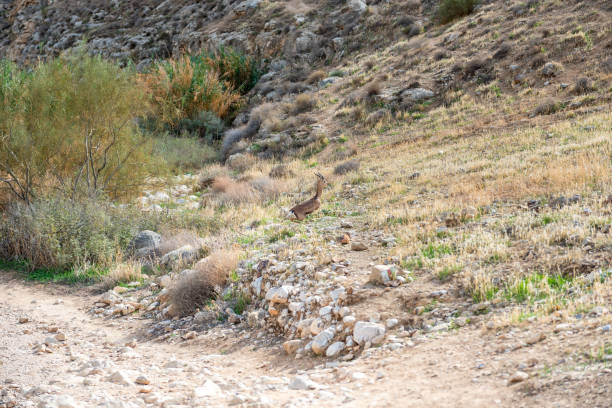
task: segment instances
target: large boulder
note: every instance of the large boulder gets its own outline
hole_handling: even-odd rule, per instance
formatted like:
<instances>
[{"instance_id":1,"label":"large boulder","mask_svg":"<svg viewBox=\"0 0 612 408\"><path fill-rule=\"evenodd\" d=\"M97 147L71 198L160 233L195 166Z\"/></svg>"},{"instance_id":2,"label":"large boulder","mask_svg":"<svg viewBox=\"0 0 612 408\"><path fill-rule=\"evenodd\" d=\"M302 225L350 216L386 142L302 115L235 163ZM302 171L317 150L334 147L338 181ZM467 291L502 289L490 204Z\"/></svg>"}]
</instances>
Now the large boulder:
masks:
<instances>
[{"instance_id":1,"label":"large boulder","mask_svg":"<svg viewBox=\"0 0 612 408\"><path fill-rule=\"evenodd\" d=\"M161 235L155 232L147 230L145 230L138 233L132 240L129 244L128 247L129 250L133 251L137 258L141 258L154 255L158 252L162 239Z\"/></svg>"}]
</instances>

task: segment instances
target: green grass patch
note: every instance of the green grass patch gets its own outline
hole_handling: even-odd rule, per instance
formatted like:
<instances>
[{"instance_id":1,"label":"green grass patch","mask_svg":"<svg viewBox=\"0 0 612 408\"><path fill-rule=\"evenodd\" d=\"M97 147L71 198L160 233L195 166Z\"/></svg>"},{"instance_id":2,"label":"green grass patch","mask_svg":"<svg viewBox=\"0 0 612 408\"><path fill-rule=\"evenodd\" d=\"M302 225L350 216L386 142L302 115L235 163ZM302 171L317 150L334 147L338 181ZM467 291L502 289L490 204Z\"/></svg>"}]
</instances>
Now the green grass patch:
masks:
<instances>
[{"instance_id":1,"label":"green grass patch","mask_svg":"<svg viewBox=\"0 0 612 408\"><path fill-rule=\"evenodd\" d=\"M450 279L456 274L462 271L463 267L462 265L453 265L451 266L447 266L438 272L438 279L441 281L445 281Z\"/></svg>"},{"instance_id":2,"label":"green grass patch","mask_svg":"<svg viewBox=\"0 0 612 408\"><path fill-rule=\"evenodd\" d=\"M421 249L421 253L425 258L432 259L441 257L445 255L449 255L454 252L453 248L445 244L441 244L437 245L431 243Z\"/></svg>"},{"instance_id":3,"label":"green grass patch","mask_svg":"<svg viewBox=\"0 0 612 408\"><path fill-rule=\"evenodd\" d=\"M89 284L99 282L103 276L108 273L108 269L91 267L84 270L66 270L51 268L32 268L30 264L26 261L21 260L17 261L0 260L0 270L13 271L19 272L28 281L32 281L42 283L77 284Z\"/></svg>"},{"instance_id":4,"label":"green grass patch","mask_svg":"<svg viewBox=\"0 0 612 408\"><path fill-rule=\"evenodd\" d=\"M508 300L515 301L519 303L530 302L545 299L551 295L563 292L571 285L572 280L559 274L551 275L535 272L516 281L508 286L504 289L503 296Z\"/></svg>"},{"instance_id":5,"label":"green grass patch","mask_svg":"<svg viewBox=\"0 0 612 408\"><path fill-rule=\"evenodd\" d=\"M288 230L285 229L271 236L268 240L271 243L277 242L291 237L295 236L295 232Z\"/></svg>"}]
</instances>

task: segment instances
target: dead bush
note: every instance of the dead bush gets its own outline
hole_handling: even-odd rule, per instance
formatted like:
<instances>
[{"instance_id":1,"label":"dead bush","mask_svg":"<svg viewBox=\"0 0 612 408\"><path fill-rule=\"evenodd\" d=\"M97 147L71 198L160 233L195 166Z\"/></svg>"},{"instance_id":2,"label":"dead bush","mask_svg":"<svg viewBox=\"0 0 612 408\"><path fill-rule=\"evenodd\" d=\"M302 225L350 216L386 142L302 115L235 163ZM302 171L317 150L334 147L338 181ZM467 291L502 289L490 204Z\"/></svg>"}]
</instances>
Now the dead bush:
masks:
<instances>
[{"instance_id":1,"label":"dead bush","mask_svg":"<svg viewBox=\"0 0 612 408\"><path fill-rule=\"evenodd\" d=\"M265 176L253 177L254 178L246 177L240 180L234 180L226 176L222 176L217 178L212 182L210 194L204 196L202 204L206 205L208 201L215 200L222 204L234 204L234 205L251 202L260 202L274 198L282 191L281 184Z\"/></svg>"},{"instance_id":2,"label":"dead bush","mask_svg":"<svg viewBox=\"0 0 612 408\"><path fill-rule=\"evenodd\" d=\"M511 44L507 43L502 43L496 52L494 53L493 58L498 60L504 58L510 53L511 49L512 49Z\"/></svg>"},{"instance_id":3,"label":"dead bush","mask_svg":"<svg viewBox=\"0 0 612 408\"><path fill-rule=\"evenodd\" d=\"M485 59L479 58L475 58L470 61L465 65L464 69L464 73L466 77L470 77L474 75L476 71L486 66L487 63Z\"/></svg>"},{"instance_id":4,"label":"dead bush","mask_svg":"<svg viewBox=\"0 0 612 408\"><path fill-rule=\"evenodd\" d=\"M534 111L534 115L548 115L556 113L564 107L562 103L549 99L544 102L536 107Z\"/></svg>"},{"instance_id":5,"label":"dead bush","mask_svg":"<svg viewBox=\"0 0 612 408\"><path fill-rule=\"evenodd\" d=\"M354 122L360 122L364 120L366 115L366 112L364 107L360 105L355 107L350 111L349 115L350 119Z\"/></svg>"},{"instance_id":6,"label":"dead bush","mask_svg":"<svg viewBox=\"0 0 612 408\"><path fill-rule=\"evenodd\" d=\"M576 81L576 83L572 90L573 93L578 95L588 93L594 90L593 86L588 78L581 78Z\"/></svg>"},{"instance_id":7,"label":"dead bush","mask_svg":"<svg viewBox=\"0 0 612 408\"><path fill-rule=\"evenodd\" d=\"M375 60L371 58L371 59L366 60L364 64L365 69L368 70L368 71L373 69L375 65Z\"/></svg>"},{"instance_id":8,"label":"dead bush","mask_svg":"<svg viewBox=\"0 0 612 408\"><path fill-rule=\"evenodd\" d=\"M256 161L255 157L250 154L239 153L229 156L226 162L227 166L231 169L236 171L242 173L248 170L254 166Z\"/></svg>"},{"instance_id":9,"label":"dead bush","mask_svg":"<svg viewBox=\"0 0 612 408\"><path fill-rule=\"evenodd\" d=\"M175 314L179 316L184 316L189 315L204 307L219 294L226 282L229 275L236 267L238 262L239 254L234 251L218 251L196 263L193 270L186 271L181 275L173 286L169 290L169 301Z\"/></svg>"},{"instance_id":10,"label":"dead bush","mask_svg":"<svg viewBox=\"0 0 612 408\"><path fill-rule=\"evenodd\" d=\"M275 166L270 170L269 175L272 178L285 178L292 177L296 174L284 164L280 164Z\"/></svg>"},{"instance_id":11,"label":"dead bush","mask_svg":"<svg viewBox=\"0 0 612 408\"><path fill-rule=\"evenodd\" d=\"M382 92L382 84L380 80L376 79L368 84L364 87L364 96L368 98L372 98L378 95Z\"/></svg>"},{"instance_id":12,"label":"dead bush","mask_svg":"<svg viewBox=\"0 0 612 408\"><path fill-rule=\"evenodd\" d=\"M338 175L342 175L353 171L357 171L360 167L360 163L358 159L354 159L340 164L336 166L334 170L334 174Z\"/></svg>"},{"instance_id":13,"label":"dead bush","mask_svg":"<svg viewBox=\"0 0 612 408\"><path fill-rule=\"evenodd\" d=\"M298 114L310 111L316 106L316 98L312 94L306 93L298 95L295 99L292 110L293 114Z\"/></svg>"},{"instance_id":14,"label":"dead bush","mask_svg":"<svg viewBox=\"0 0 612 408\"><path fill-rule=\"evenodd\" d=\"M322 70L317 70L315 71L314 71L308 76L307 81L310 84L315 84L326 78L327 74Z\"/></svg>"},{"instance_id":15,"label":"dead bush","mask_svg":"<svg viewBox=\"0 0 612 408\"><path fill-rule=\"evenodd\" d=\"M176 249L183 247L188 245L194 248L201 248L203 244L203 240L195 233L191 231L183 230L179 230L172 235L167 237L163 237L162 240L159 251L160 254L165 254Z\"/></svg>"}]
</instances>

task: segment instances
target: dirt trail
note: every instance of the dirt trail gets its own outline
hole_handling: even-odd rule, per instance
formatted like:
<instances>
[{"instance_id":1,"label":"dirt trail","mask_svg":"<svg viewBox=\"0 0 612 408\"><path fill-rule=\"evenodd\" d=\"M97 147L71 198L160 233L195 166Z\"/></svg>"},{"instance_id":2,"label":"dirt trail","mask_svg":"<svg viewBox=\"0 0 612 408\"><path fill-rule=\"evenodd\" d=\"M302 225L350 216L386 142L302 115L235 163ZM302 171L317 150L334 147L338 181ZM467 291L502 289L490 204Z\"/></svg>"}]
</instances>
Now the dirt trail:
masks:
<instances>
[{"instance_id":1,"label":"dirt trail","mask_svg":"<svg viewBox=\"0 0 612 408\"><path fill-rule=\"evenodd\" d=\"M539 405L543 407L575 406L582 397L592 395L591 406L601 406L610 396L609 385L612 379L609 368L589 373L585 370L571 385L590 384L590 389L578 386L574 394L566 395L554 391L564 385L551 380L540 396L532 391L530 397L523 386L507 385L508 375L523 361L548 354L557 341L547 342L511 353L496 354L500 341L512 340L512 336L496 341L477 328L467 328L427 338L413 338L410 346L391 351L374 348L367 350L355 361L338 363L306 358L297 360L284 356L278 344L263 347L245 331L237 331L225 325L200 335L195 339L175 344L160 343L146 339L147 320L129 318L107 321L89 315L86 311L92 301L88 291L62 288L28 285L17 279L2 275L0 281L0 406L40 407L249 406L324 407L328 406L371 407L401 406L406 407L506 407ZM51 352L37 352L37 345L62 332L67 339L49 346ZM27 318L29 322L19 323L20 318Z\"/></svg>"}]
</instances>

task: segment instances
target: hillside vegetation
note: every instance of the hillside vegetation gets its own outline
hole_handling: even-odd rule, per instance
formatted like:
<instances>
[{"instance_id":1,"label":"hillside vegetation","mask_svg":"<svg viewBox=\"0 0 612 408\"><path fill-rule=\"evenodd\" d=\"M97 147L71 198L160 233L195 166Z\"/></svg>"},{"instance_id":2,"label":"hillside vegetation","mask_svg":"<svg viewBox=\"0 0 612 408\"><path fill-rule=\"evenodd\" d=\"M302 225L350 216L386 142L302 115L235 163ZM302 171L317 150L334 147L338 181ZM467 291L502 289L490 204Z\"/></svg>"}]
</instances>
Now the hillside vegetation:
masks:
<instances>
[{"instance_id":1,"label":"hillside vegetation","mask_svg":"<svg viewBox=\"0 0 612 408\"><path fill-rule=\"evenodd\" d=\"M609 378L612 311L612 9L607 1L370 1L123 2L112 5L71 1L49 3L41 10L39 2L4 2L0 26L13 31L0 45L6 57L0 64L0 255L3 269L15 270L31 280L90 283L105 294L89 311L106 320L136 315L149 320L148 336L172 343L187 341L199 334L228 329L240 342L281 348L292 359L312 358L350 364L358 359L417 352L412 346L455 335L504 345L481 349L487 361L510 359L486 375L506 380L521 403L558 402L566 374L584 368L571 394L562 396L567 406L605 406L611 393L594 378ZM317 171L327 178L320 209L299 223L292 220L287 210L313 194ZM511 352L540 348L535 362L518 363ZM592 395L578 386L591 380L600 392Z\"/></svg>"}]
</instances>

